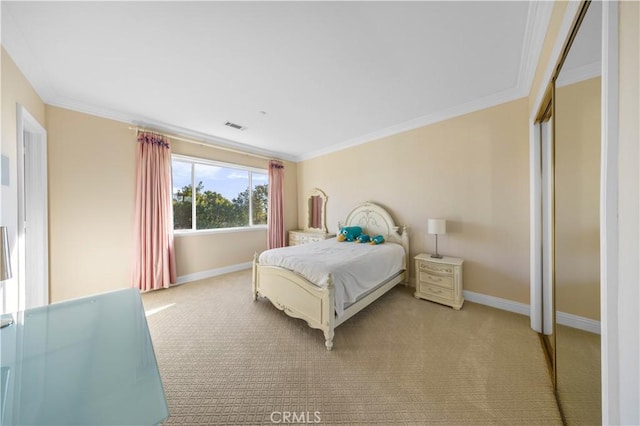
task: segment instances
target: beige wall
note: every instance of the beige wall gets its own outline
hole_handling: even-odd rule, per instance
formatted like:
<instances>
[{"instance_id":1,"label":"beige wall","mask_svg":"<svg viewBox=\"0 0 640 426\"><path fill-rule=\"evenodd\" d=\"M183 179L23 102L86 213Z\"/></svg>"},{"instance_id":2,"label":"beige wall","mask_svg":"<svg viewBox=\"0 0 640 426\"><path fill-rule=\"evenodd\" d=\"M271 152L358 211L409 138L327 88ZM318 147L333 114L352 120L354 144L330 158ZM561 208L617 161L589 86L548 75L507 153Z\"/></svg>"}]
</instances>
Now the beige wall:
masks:
<instances>
[{"instance_id":1,"label":"beige wall","mask_svg":"<svg viewBox=\"0 0 640 426\"><path fill-rule=\"evenodd\" d=\"M133 220L135 181L135 133L128 129L128 124L47 105L47 121L49 125L50 251L51 297L53 302L130 286L133 250ZM176 258L178 277L235 265L251 261L255 251L266 249L266 230L237 232L176 237ZM232 153L205 146L178 141L172 141L172 152L250 166L266 168L267 161L250 156ZM286 170L285 189L285 226L293 229L297 224L296 167L295 163L285 163Z\"/></svg>"},{"instance_id":2,"label":"beige wall","mask_svg":"<svg viewBox=\"0 0 640 426\"><path fill-rule=\"evenodd\" d=\"M118 289L131 287L135 160L135 134L128 129L126 124L60 108L47 106L49 149L49 205L51 298L52 302Z\"/></svg>"},{"instance_id":3,"label":"beige wall","mask_svg":"<svg viewBox=\"0 0 640 426\"><path fill-rule=\"evenodd\" d=\"M599 210L600 186L600 155L601 103L600 88L601 80L599 77L556 89L555 113L556 127L556 162L555 166L556 216L556 242L555 246L556 262L556 310L596 320L600 320L600 246L599 242L600 222Z\"/></svg>"},{"instance_id":4,"label":"beige wall","mask_svg":"<svg viewBox=\"0 0 640 426\"><path fill-rule=\"evenodd\" d=\"M176 235L176 258L179 276L187 275L205 271L248 262L252 260L254 252L260 252L266 249L266 229L225 233L198 234ZM175 140L172 144L172 151L177 154L187 155L253 167L268 169L268 160L248 155L221 150L205 145L201 145ZM297 225L297 187L296 183L297 171L297 163L285 162L285 186L284 190L285 212L285 229L294 229Z\"/></svg>"},{"instance_id":5,"label":"beige wall","mask_svg":"<svg viewBox=\"0 0 640 426\"><path fill-rule=\"evenodd\" d=\"M389 208L398 223L409 225L411 240L410 249L412 257L422 252L434 252L435 246L434 237L426 234L427 218L446 218L448 234L439 238L439 251L444 254L464 258L464 289L529 304L529 175L527 114L528 99L518 100L302 162L298 166L298 198L303 199L312 188L317 187L328 193L327 226L334 232L337 225L356 204L368 200L377 202ZM304 223L304 205L299 203L299 224ZM415 276L412 265L411 276Z\"/></svg>"},{"instance_id":6,"label":"beige wall","mask_svg":"<svg viewBox=\"0 0 640 426\"><path fill-rule=\"evenodd\" d=\"M0 213L0 224L8 227L10 244L13 250L12 255L12 269L17 272L17 256L16 251L17 229L17 127L16 107L18 103L25 107L34 118L42 125L46 127L45 112L45 105L5 50L1 48L1 115L2 131L1 154L9 159L9 186L0 186L0 198L1 202ZM17 310L18 304L16 272L14 272L14 277L4 282L0 297L6 300L0 301L0 309L8 312Z\"/></svg>"}]
</instances>

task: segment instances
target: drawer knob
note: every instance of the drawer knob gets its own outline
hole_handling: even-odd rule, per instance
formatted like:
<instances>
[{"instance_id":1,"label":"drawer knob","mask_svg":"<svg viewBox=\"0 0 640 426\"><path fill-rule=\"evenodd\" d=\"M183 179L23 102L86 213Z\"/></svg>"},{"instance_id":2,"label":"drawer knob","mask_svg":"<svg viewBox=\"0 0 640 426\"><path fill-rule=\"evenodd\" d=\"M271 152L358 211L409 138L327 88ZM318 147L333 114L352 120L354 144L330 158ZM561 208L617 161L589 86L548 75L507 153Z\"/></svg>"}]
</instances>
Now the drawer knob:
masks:
<instances>
[{"instance_id":1,"label":"drawer knob","mask_svg":"<svg viewBox=\"0 0 640 426\"><path fill-rule=\"evenodd\" d=\"M436 289L435 289L431 287L430 290L434 293L440 294L441 292L440 290Z\"/></svg>"}]
</instances>

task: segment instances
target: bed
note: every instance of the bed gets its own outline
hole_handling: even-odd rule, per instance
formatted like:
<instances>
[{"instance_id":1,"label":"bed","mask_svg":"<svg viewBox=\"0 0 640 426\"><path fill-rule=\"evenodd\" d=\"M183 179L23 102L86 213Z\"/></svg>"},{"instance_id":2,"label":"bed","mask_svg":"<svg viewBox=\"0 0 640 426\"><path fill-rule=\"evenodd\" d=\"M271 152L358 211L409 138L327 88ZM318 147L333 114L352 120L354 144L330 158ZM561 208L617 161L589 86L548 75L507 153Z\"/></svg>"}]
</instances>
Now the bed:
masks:
<instances>
[{"instance_id":1,"label":"bed","mask_svg":"<svg viewBox=\"0 0 640 426\"><path fill-rule=\"evenodd\" d=\"M292 317L305 320L310 327L324 331L326 350L332 350L335 328L363 309L399 283L407 283L408 276L406 268L409 248L409 239L406 226L397 226L388 211L374 202L366 202L353 209L339 226L360 226L367 235L384 235L386 243L378 246L348 242L337 242L335 238L321 242L269 250L254 256L252 282L253 301L260 297L265 297L276 307ZM340 257L333 249L345 250L343 258L349 258L349 262L360 263L358 271L362 270L362 262L368 262L368 269L379 272L374 282L356 283L354 274L349 274L350 264L331 264L330 259ZM380 255L396 259L395 266L380 265ZM293 258L293 263L286 264Z\"/></svg>"}]
</instances>

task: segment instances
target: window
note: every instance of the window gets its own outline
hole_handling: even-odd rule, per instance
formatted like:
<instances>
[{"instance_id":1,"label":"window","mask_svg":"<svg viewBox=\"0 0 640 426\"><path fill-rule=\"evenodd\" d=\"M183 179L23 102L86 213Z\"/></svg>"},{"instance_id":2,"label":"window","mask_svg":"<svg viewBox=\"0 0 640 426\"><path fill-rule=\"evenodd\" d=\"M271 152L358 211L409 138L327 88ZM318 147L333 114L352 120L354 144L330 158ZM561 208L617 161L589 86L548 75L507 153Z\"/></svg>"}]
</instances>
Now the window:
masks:
<instances>
[{"instance_id":1,"label":"window","mask_svg":"<svg viewBox=\"0 0 640 426\"><path fill-rule=\"evenodd\" d=\"M259 226L267 224L268 178L267 171L230 164L216 162L197 158L172 155L172 199L174 219L174 230L200 230Z\"/></svg>"}]
</instances>

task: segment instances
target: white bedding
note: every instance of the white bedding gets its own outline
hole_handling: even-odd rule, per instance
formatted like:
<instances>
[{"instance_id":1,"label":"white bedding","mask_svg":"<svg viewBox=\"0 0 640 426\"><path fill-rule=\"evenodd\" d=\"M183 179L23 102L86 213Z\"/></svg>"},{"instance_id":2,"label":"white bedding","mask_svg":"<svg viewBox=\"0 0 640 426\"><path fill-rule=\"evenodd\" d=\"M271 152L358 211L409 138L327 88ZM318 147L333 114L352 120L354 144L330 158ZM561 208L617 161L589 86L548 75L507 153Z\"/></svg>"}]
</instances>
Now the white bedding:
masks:
<instances>
[{"instance_id":1,"label":"white bedding","mask_svg":"<svg viewBox=\"0 0 640 426\"><path fill-rule=\"evenodd\" d=\"M353 242L339 242L334 238L318 242L268 250L262 253L259 258L260 265L279 266L296 272L303 276L312 283L320 287L326 287L328 275L332 274L335 290L335 308L338 316L342 315L345 306L356 301L358 297L405 268L405 251L401 245L387 242L379 245L362 244Z\"/></svg>"}]
</instances>

